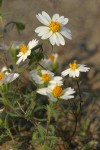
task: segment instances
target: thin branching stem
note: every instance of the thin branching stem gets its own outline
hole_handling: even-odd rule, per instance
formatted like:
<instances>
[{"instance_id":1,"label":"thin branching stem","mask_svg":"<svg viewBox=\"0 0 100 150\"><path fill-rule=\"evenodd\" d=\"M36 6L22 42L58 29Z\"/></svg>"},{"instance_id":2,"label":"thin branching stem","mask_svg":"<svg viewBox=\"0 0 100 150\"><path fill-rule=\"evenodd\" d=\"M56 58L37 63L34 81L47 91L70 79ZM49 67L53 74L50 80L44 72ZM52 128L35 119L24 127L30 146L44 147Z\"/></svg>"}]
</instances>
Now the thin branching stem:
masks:
<instances>
[{"instance_id":1,"label":"thin branching stem","mask_svg":"<svg viewBox=\"0 0 100 150\"><path fill-rule=\"evenodd\" d=\"M47 70L47 68L46 68L42 65L40 63L36 63L44 69Z\"/></svg>"}]
</instances>

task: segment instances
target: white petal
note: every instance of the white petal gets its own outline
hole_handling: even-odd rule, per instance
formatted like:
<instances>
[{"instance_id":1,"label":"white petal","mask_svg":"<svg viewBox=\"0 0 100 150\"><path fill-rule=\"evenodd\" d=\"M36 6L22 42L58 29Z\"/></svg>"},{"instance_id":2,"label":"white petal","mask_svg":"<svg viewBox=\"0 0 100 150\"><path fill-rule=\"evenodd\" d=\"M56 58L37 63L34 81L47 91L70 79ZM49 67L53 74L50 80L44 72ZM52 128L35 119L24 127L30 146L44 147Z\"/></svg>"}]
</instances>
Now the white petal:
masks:
<instances>
[{"instance_id":1,"label":"white petal","mask_svg":"<svg viewBox=\"0 0 100 150\"><path fill-rule=\"evenodd\" d=\"M73 90L70 86L69 88L67 88L63 90L64 94L69 95L75 93L74 88Z\"/></svg>"},{"instance_id":2,"label":"white petal","mask_svg":"<svg viewBox=\"0 0 100 150\"><path fill-rule=\"evenodd\" d=\"M61 86L62 84L63 86L63 81L62 80L63 78L59 76L57 76L53 77L53 79L48 83L51 84L56 84L57 86L57 84Z\"/></svg>"},{"instance_id":3,"label":"white petal","mask_svg":"<svg viewBox=\"0 0 100 150\"><path fill-rule=\"evenodd\" d=\"M48 30L44 32L46 33L42 35L41 39L47 39L54 33L52 31Z\"/></svg>"},{"instance_id":4,"label":"white petal","mask_svg":"<svg viewBox=\"0 0 100 150\"><path fill-rule=\"evenodd\" d=\"M13 76L11 80L9 81L11 82L15 80L15 79L19 77L19 74L17 73L12 73L12 77Z\"/></svg>"},{"instance_id":5,"label":"white petal","mask_svg":"<svg viewBox=\"0 0 100 150\"><path fill-rule=\"evenodd\" d=\"M44 74L49 74L50 76L54 76L54 73L49 71L50 70L41 70L41 73Z\"/></svg>"},{"instance_id":6,"label":"white petal","mask_svg":"<svg viewBox=\"0 0 100 150\"><path fill-rule=\"evenodd\" d=\"M50 43L53 45L57 44L59 46L60 45L58 35L57 37L56 33L53 33L51 37L50 38Z\"/></svg>"},{"instance_id":7,"label":"white petal","mask_svg":"<svg viewBox=\"0 0 100 150\"><path fill-rule=\"evenodd\" d=\"M52 94L47 92L47 96L49 97L51 101L56 102L57 101L57 97L56 99Z\"/></svg>"},{"instance_id":8,"label":"white petal","mask_svg":"<svg viewBox=\"0 0 100 150\"><path fill-rule=\"evenodd\" d=\"M22 61L24 56L22 55L18 60L16 63L17 65Z\"/></svg>"},{"instance_id":9,"label":"white petal","mask_svg":"<svg viewBox=\"0 0 100 150\"><path fill-rule=\"evenodd\" d=\"M24 54L23 56L23 60L24 62L27 58L28 57L27 54Z\"/></svg>"},{"instance_id":10,"label":"white petal","mask_svg":"<svg viewBox=\"0 0 100 150\"><path fill-rule=\"evenodd\" d=\"M62 25L66 25L67 24L69 19L68 18L64 18L64 16L61 16L57 21L61 23Z\"/></svg>"},{"instance_id":11,"label":"white petal","mask_svg":"<svg viewBox=\"0 0 100 150\"><path fill-rule=\"evenodd\" d=\"M64 20L62 20L61 24L64 25L66 25L68 23L69 19L68 18L64 18Z\"/></svg>"},{"instance_id":12,"label":"white petal","mask_svg":"<svg viewBox=\"0 0 100 150\"><path fill-rule=\"evenodd\" d=\"M51 91L55 88L56 85L54 84L49 84L48 87Z\"/></svg>"},{"instance_id":13,"label":"white petal","mask_svg":"<svg viewBox=\"0 0 100 150\"><path fill-rule=\"evenodd\" d=\"M36 46L37 46L39 41L38 41L35 39L34 39L28 43L28 47L30 50Z\"/></svg>"},{"instance_id":14,"label":"white petal","mask_svg":"<svg viewBox=\"0 0 100 150\"><path fill-rule=\"evenodd\" d=\"M18 73L9 73L7 76L6 74L4 80L6 81L3 81L9 83L15 80L19 75Z\"/></svg>"},{"instance_id":15,"label":"white petal","mask_svg":"<svg viewBox=\"0 0 100 150\"><path fill-rule=\"evenodd\" d=\"M65 27L61 27L60 32L63 36L69 39L72 39L71 31Z\"/></svg>"},{"instance_id":16,"label":"white petal","mask_svg":"<svg viewBox=\"0 0 100 150\"><path fill-rule=\"evenodd\" d=\"M59 98L66 100L73 98L75 97L72 95L71 94L75 93L74 89L73 89L69 87L70 88L65 88L67 89L63 90L64 94Z\"/></svg>"},{"instance_id":17,"label":"white petal","mask_svg":"<svg viewBox=\"0 0 100 150\"><path fill-rule=\"evenodd\" d=\"M49 22L43 15L39 14L35 16L37 17L37 19L43 24L47 26L49 25Z\"/></svg>"},{"instance_id":18,"label":"white petal","mask_svg":"<svg viewBox=\"0 0 100 150\"><path fill-rule=\"evenodd\" d=\"M80 65L78 68L79 71L81 72L85 72L89 71L90 68L89 67L85 67L85 65Z\"/></svg>"},{"instance_id":19,"label":"white petal","mask_svg":"<svg viewBox=\"0 0 100 150\"><path fill-rule=\"evenodd\" d=\"M63 37L60 33L56 32L56 35L59 40L59 42L61 45L65 45L65 41Z\"/></svg>"},{"instance_id":20,"label":"white petal","mask_svg":"<svg viewBox=\"0 0 100 150\"><path fill-rule=\"evenodd\" d=\"M70 69L67 69L62 72L61 73L62 76L64 77L70 73Z\"/></svg>"},{"instance_id":21,"label":"white petal","mask_svg":"<svg viewBox=\"0 0 100 150\"><path fill-rule=\"evenodd\" d=\"M42 36L42 39L46 39L50 37L53 33L50 29L49 27L41 26L37 28L36 28L35 32L38 33L38 36Z\"/></svg>"},{"instance_id":22,"label":"white petal","mask_svg":"<svg viewBox=\"0 0 100 150\"><path fill-rule=\"evenodd\" d=\"M9 71L8 70L6 66L5 65L3 68L2 66L1 72Z\"/></svg>"},{"instance_id":23,"label":"white petal","mask_svg":"<svg viewBox=\"0 0 100 150\"><path fill-rule=\"evenodd\" d=\"M49 38L51 44L54 46L55 45L55 41L53 36L54 34Z\"/></svg>"},{"instance_id":24,"label":"white petal","mask_svg":"<svg viewBox=\"0 0 100 150\"><path fill-rule=\"evenodd\" d=\"M41 77L35 72L30 72L30 78L36 82L34 83L41 84L42 84Z\"/></svg>"},{"instance_id":25,"label":"white petal","mask_svg":"<svg viewBox=\"0 0 100 150\"><path fill-rule=\"evenodd\" d=\"M49 15L44 11L42 11L42 15L50 22L51 22L51 19Z\"/></svg>"},{"instance_id":26,"label":"white petal","mask_svg":"<svg viewBox=\"0 0 100 150\"><path fill-rule=\"evenodd\" d=\"M18 52L20 53L16 56L19 57L23 55L23 53L22 52Z\"/></svg>"},{"instance_id":27,"label":"white petal","mask_svg":"<svg viewBox=\"0 0 100 150\"><path fill-rule=\"evenodd\" d=\"M76 77L79 77L80 72L78 71L80 70L76 69L75 72Z\"/></svg>"},{"instance_id":28,"label":"white petal","mask_svg":"<svg viewBox=\"0 0 100 150\"><path fill-rule=\"evenodd\" d=\"M48 88L40 88L42 89L38 89L37 92L38 93L42 95L47 95Z\"/></svg>"},{"instance_id":29,"label":"white petal","mask_svg":"<svg viewBox=\"0 0 100 150\"><path fill-rule=\"evenodd\" d=\"M74 79L76 76L76 74L74 70L71 70L70 73L70 75L71 73Z\"/></svg>"},{"instance_id":30,"label":"white petal","mask_svg":"<svg viewBox=\"0 0 100 150\"><path fill-rule=\"evenodd\" d=\"M59 38L57 34L56 35L56 31L53 35L53 37L57 46L61 45L60 44Z\"/></svg>"},{"instance_id":31,"label":"white petal","mask_svg":"<svg viewBox=\"0 0 100 150\"><path fill-rule=\"evenodd\" d=\"M59 14L54 14L52 18L52 21L57 21L55 20L59 19Z\"/></svg>"},{"instance_id":32,"label":"white petal","mask_svg":"<svg viewBox=\"0 0 100 150\"><path fill-rule=\"evenodd\" d=\"M53 34L50 38L50 43L53 45L57 44L59 47L60 43L61 45L65 45L65 41L63 37L62 38L62 34L61 36L58 32L57 32L53 33Z\"/></svg>"},{"instance_id":33,"label":"white petal","mask_svg":"<svg viewBox=\"0 0 100 150\"><path fill-rule=\"evenodd\" d=\"M51 28L44 26L39 26L41 27L37 27L35 30L36 33L39 33L45 30L49 30Z\"/></svg>"},{"instance_id":34,"label":"white petal","mask_svg":"<svg viewBox=\"0 0 100 150\"><path fill-rule=\"evenodd\" d=\"M67 95L69 96L63 95L59 98L66 100L68 100L74 98L74 96L72 95Z\"/></svg>"},{"instance_id":35,"label":"white petal","mask_svg":"<svg viewBox=\"0 0 100 150\"><path fill-rule=\"evenodd\" d=\"M46 70L41 70L41 74L45 74L49 72Z\"/></svg>"},{"instance_id":36,"label":"white petal","mask_svg":"<svg viewBox=\"0 0 100 150\"><path fill-rule=\"evenodd\" d=\"M58 81L64 79L60 76L56 76L52 79L55 81Z\"/></svg>"},{"instance_id":37,"label":"white petal","mask_svg":"<svg viewBox=\"0 0 100 150\"><path fill-rule=\"evenodd\" d=\"M31 54L31 50L28 50L27 52L27 56L29 56Z\"/></svg>"}]
</instances>

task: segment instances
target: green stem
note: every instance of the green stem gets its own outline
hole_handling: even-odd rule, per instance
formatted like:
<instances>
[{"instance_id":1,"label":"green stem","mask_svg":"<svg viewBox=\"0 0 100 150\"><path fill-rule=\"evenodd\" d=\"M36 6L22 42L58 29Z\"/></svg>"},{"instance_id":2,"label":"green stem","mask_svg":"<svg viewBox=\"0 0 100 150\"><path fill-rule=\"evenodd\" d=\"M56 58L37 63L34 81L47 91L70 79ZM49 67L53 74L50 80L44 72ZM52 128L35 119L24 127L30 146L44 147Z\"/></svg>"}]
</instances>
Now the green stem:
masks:
<instances>
[{"instance_id":1,"label":"green stem","mask_svg":"<svg viewBox=\"0 0 100 150\"><path fill-rule=\"evenodd\" d=\"M79 106L80 106L79 114L81 114L82 102L83 102L81 94L80 86L78 80L76 80L77 85L78 89L78 93L80 98Z\"/></svg>"}]
</instances>

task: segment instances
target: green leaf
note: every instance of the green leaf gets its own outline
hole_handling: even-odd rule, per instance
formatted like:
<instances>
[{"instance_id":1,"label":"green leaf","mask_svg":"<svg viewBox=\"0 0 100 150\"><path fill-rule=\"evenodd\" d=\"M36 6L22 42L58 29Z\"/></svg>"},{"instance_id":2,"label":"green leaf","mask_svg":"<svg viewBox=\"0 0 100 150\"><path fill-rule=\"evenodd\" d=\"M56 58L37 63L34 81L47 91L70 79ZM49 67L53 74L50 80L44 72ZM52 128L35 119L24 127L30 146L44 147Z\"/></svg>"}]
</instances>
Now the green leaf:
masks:
<instances>
[{"instance_id":1,"label":"green leaf","mask_svg":"<svg viewBox=\"0 0 100 150\"><path fill-rule=\"evenodd\" d=\"M37 52L32 52L30 56L28 58L30 59L29 64L30 65L34 63L35 61L35 63L38 62L43 58L44 58L44 56L42 52L39 52L35 53Z\"/></svg>"},{"instance_id":2,"label":"green leaf","mask_svg":"<svg viewBox=\"0 0 100 150\"><path fill-rule=\"evenodd\" d=\"M36 133L33 133L32 140L34 140L32 141L37 140L38 134L38 132L34 132Z\"/></svg>"},{"instance_id":3,"label":"green leaf","mask_svg":"<svg viewBox=\"0 0 100 150\"><path fill-rule=\"evenodd\" d=\"M53 125L52 125L50 125L49 128L54 135L55 129Z\"/></svg>"},{"instance_id":4,"label":"green leaf","mask_svg":"<svg viewBox=\"0 0 100 150\"><path fill-rule=\"evenodd\" d=\"M25 28L25 24L20 22L15 22L16 26L17 29L20 30L24 30Z\"/></svg>"},{"instance_id":5,"label":"green leaf","mask_svg":"<svg viewBox=\"0 0 100 150\"><path fill-rule=\"evenodd\" d=\"M40 125L39 124L38 129L39 133L41 137L44 137L45 133L45 129Z\"/></svg>"},{"instance_id":6,"label":"green leaf","mask_svg":"<svg viewBox=\"0 0 100 150\"><path fill-rule=\"evenodd\" d=\"M40 44L31 49L31 51L36 51L34 50L41 49L42 51L42 44Z\"/></svg>"}]
</instances>

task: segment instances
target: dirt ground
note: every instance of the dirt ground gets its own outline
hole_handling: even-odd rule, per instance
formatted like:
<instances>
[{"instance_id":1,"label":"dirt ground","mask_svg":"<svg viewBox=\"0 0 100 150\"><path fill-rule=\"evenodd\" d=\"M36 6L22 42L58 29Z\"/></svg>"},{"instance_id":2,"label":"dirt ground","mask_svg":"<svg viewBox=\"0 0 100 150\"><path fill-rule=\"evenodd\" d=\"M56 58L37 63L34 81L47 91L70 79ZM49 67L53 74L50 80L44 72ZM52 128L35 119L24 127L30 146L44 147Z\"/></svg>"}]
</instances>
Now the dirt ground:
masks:
<instances>
[{"instance_id":1,"label":"dirt ground","mask_svg":"<svg viewBox=\"0 0 100 150\"><path fill-rule=\"evenodd\" d=\"M26 43L30 40L34 38L38 38L36 33L34 31L36 27L40 25L38 21L35 16L38 12L45 11L52 16L55 13L59 13L59 14L69 18L69 22L67 26L72 32L72 40L67 40L66 38L66 45L62 47L56 47L55 45L54 52L58 52L59 56L60 70L65 69L67 64L71 61L75 59L80 63L82 63L86 64L91 68L87 76L84 75L85 84L86 84L90 92L91 92L97 95L97 99L95 101L92 96L88 99L87 103L87 107L85 109L87 116L83 116L83 120L89 117L92 124L90 128L91 131L91 127L94 132L95 132L96 136L97 137L93 137L93 140L98 141L97 139L100 139L100 103L99 99L100 81L100 77L99 73L100 69L100 0L4 0L3 3L2 10L5 16L5 23L9 22L10 21L20 21L25 23L26 27L24 31L22 31L20 35L19 35L15 29L11 30L10 28L5 38L5 43L9 44L10 41L25 41ZM49 49L51 48L46 45L45 48L46 53L50 53ZM94 136L94 133L90 133L93 134ZM3 150L5 149L0 149Z\"/></svg>"}]
</instances>

